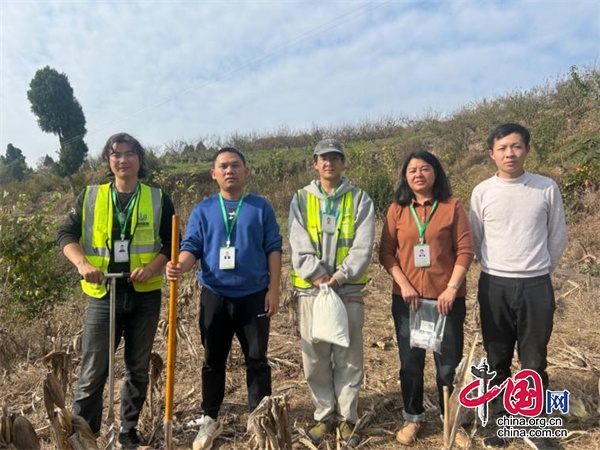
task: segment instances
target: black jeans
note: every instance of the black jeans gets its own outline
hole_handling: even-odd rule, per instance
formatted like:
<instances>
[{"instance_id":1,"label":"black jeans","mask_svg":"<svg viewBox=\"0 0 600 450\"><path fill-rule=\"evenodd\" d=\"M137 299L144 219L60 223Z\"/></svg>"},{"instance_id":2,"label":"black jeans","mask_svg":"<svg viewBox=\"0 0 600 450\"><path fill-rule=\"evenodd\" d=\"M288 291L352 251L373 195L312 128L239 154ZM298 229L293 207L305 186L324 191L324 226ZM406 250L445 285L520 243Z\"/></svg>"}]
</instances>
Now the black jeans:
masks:
<instances>
[{"instance_id":1,"label":"black jeans","mask_svg":"<svg viewBox=\"0 0 600 450\"><path fill-rule=\"evenodd\" d=\"M148 371L149 361L159 318L161 302L161 290L144 293L135 292L132 286L125 286L116 289L116 308L115 335L117 348L122 337L125 341L124 348L125 375L121 395L121 426L127 429L136 426L145 399L149 378ZM109 294L100 299L90 297L85 319L85 325L82 340L82 356L79 380L74 396L73 412L84 418L90 426L93 433L99 433L101 425L103 402L103 391L108 376L109 354Z\"/></svg>"},{"instance_id":2,"label":"black jeans","mask_svg":"<svg viewBox=\"0 0 600 450\"><path fill-rule=\"evenodd\" d=\"M199 327L205 355L202 371L202 409L205 414L213 418L217 417L224 398L226 375L226 364L234 334L236 335L245 358L249 410L255 409L263 397L271 395L271 369L268 362L267 353L270 325L270 319L263 315L266 289L241 298L231 298L218 295L204 287L201 292Z\"/></svg>"},{"instance_id":3,"label":"black jeans","mask_svg":"<svg viewBox=\"0 0 600 450\"><path fill-rule=\"evenodd\" d=\"M555 309L555 298L550 276L546 275L529 278L510 278L495 276L482 272L479 279L478 296L483 340L490 368L496 375L489 385L499 385L512 375L510 369L516 343L522 369L530 369L536 371L541 377L544 389L548 389L547 360L547 348L553 328L553 317ZM501 395L492 401L492 412L495 417L504 413Z\"/></svg>"},{"instance_id":4,"label":"black jeans","mask_svg":"<svg viewBox=\"0 0 600 450\"><path fill-rule=\"evenodd\" d=\"M395 325L401 366L400 371L400 379L404 410L403 415L405 419L414 422L420 421L424 412L423 402L424 374L426 350L419 348L410 348L410 339L409 306L399 295L392 295L392 313ZM434 352L434 360L436 368L436 379L441 415L444 410L443 387L448 386L451 394L453 387L453 382L456 368L461 360L464 341L463 327L466 315L465 297L457 297L450 312L447 316L441 348L441 354Z\"/></svg>"}]
</instances>

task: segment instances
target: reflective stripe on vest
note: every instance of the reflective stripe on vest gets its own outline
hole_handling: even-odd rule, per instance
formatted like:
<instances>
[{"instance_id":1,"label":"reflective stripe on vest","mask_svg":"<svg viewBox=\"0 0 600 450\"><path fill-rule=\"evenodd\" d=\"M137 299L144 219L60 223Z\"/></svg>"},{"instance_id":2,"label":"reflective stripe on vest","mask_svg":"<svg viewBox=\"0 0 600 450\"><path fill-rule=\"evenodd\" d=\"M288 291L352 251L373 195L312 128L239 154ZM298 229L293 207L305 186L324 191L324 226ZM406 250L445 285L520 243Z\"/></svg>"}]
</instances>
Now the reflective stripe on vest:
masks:
<instances>
[{"instance_id":1,"label":"reflective stripe on vest","mask_svg":"<svg viewBox=\"0 0 600 450\"><path fill-rule=\"evenodd\" d=\"M114 214L111 193L111 183L100 185L88 186L85 193L82 212L82 234L81 243L86 260L92 265L106 273L110 262L110 249L113 248L112 235ZM162 208L162 191L140 183L140 189L131 219L130 233L132 237L129 248L130 260L130 272L136 268L146 266L159 253L161 246L159 231ZM146 283L133 282L134 288L137 292L146 292L160 289L162 285L162 274L150 278ZM107 285L89 283L82 280L81 284L84 292L88 295L98 298L103 297L107 292Z\"/></svg>"},{"instance_id":2,"label":"reflective stripe on vest","mask_svg":"<svg viewBox=\"0 0 600 450\"><path fill-rule=\"evenodd\" d=\"M340 201L339 210L339 216L337 220L335 236L336 240L336 255L334 271L343 263L353 245L355 234L355 204L358 204L362 195L362 190L358 189L356 197L359 198L354 198L351 191L346 192ZM321 222L321 214L320 199L316 196L304 190L299 190L297 193L299 206L301 210L305 204L306 209L305 220L306 228L316 253L317 258L321 258L322 251L321 244L322 229ZM300 288L307 289L313 287L311 282L300 277L293 269L290 273L293 286ZM366 270L358 281L344 283L354 285L364 285L368 280L368 275Z\"/></svg>"}]
</instances>

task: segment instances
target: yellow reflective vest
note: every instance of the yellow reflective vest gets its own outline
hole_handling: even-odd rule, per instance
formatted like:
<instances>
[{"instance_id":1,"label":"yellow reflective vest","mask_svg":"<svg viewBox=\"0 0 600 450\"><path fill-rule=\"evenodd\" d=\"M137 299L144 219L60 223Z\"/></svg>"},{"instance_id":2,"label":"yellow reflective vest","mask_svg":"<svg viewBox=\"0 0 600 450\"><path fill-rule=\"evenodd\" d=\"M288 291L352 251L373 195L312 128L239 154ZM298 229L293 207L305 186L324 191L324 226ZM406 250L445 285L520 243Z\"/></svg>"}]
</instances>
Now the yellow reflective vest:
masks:
<instances>
[{"instance_id":1,"label":"yellow reflective vest","mask_svg":"<svg viewBox=\"0 0 600 450\"><path fill-rule=\"evenodd\" d=\"M355 234L355 212L353 194L351 189L343 195L339 207L339 212L336 223L336 230L335 234L336 242L336 257L334 270L343 263L353 245ZM302 189L297 192L299 207L305 204L306 209L305 225L314 248L317 258L321 258L322 254L321 241L322 234L320 198ZM290 271L293 286L304 289L308 289L314 286L309 280L302 279L295 270ZM345 283L355 285L365 285L368 280L368 275L366 270L358 281ZM358 196L362 197L362 190L358 189Z\"/></svg>"},{"instance_id":2,"label":"yellow reflective vest","mask_svg":"<svg viewBox=\"0 0 600 450\"><path fill-rule=\"evenodd\" d=\"M112 234L114 213L111 192L111 182L101 185L88 186L85 190L82 213L82 232L81 243L86 260L92 265L106 273L110 262L110 253L113 246ZM162 191L140 183L140 189L135 203L131 221L130 235L132 236L129 249L130 263L130 272L136 268L145 266L154 259L161 249L161 241L159 232L162 209ZM147 292L160 289L162 285L162 274L150 278L146 283L133 282L134 288L137 292ZM97 298L103 297L108 292L106 284L94 284L81 280L83 290L87 295Z\"/></svg>"}]
</instances>

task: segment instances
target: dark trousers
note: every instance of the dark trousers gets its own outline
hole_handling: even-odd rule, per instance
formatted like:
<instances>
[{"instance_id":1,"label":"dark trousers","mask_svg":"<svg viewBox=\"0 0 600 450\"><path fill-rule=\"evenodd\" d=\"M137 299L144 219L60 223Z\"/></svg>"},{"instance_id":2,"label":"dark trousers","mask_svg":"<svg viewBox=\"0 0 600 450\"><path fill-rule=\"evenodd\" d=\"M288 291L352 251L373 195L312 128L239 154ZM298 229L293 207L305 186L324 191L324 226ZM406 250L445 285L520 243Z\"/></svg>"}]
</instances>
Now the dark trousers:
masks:
<instances>
[{"instance_id":1,"label":"dark trousers","mask_svg":"<svg viewBox=\"0 0 600 450\"><path fill-rule=\"evenodd\" d=\"M121 426L126 429L136 426L146 395L149 378L148 371L149 361L159 318L161 302L161 291L142 293L135 292L132 287L126 286L116 291L116 306L115 337L117 348L123 336L125 342L124 349L125 374L121 395ZM79 380L74 395L73 411L84 418L90 426L93 433L98 433L101 427L104 389L108 375L109 357L109 294L100 299L90 297L85 319L85 323L82 341L82 356Z\"/></svg>"},{"instance_id":2,"label":"dark trousers","mask_svg":"<svg viewBox=\"0 0 600 450\"><path fill-rule=\"evenodd\" d=\"M226 363L234 335L237 337L244 355L246 368L246 381L248 393L248 402L250 410L256 409L263 397L271 395L271 370L267 358L267 353L270 325L270 319L263 315L266 289L241 298L231 298L218 295L204 287L201 292L200 313L199 323L202 343L206 353L202 369L202 409L205 414L213 418L217 417L224 398L226 375Z\"/></svg>"},{"instance_id":3,"label":"dark trousers","mask_svg":"<svg viewBox=\"0 0 600 450\"><path fill-rule=\"evenodd\" d=\"M494 276L482 272L479 280L478 295L483 340L490 370L497 372L490 385L499 385L512 375L510 369L516 343L522 369L530 369L536 371L541 377L544 390L548 388L547 361L547 348L553 328L553 316L555 309L555 301L553 289L549 275L530 278L510 278ZM504 413L501 395L492 402L492 413L496 416Z\"/></svg>"},{"instance_id":4,"label":"dark trousers","mask_svg":"<svg viewBox=\"0 0 600 450\"><path fill-rule=\"evenodd\" d=\"M400 371L400 379L402 395L404 406L404 418L410 421L417 422L421 420L424 412L423 402L424 380L424 374L426 350L419 348L410 348L410 337L409 306L399 295L392 295L392 313L395 325L401 366ZM442 415L444 410L443 387L448 386L451 394L453 387L453 382L456 368L461 360L464 341L463 327L466 315L465 297L457 297L447 318L441 347L441 354L434 352L434 360L436 368L436 381L438 392L440 408Z\"/></svg>"}]
</instances>

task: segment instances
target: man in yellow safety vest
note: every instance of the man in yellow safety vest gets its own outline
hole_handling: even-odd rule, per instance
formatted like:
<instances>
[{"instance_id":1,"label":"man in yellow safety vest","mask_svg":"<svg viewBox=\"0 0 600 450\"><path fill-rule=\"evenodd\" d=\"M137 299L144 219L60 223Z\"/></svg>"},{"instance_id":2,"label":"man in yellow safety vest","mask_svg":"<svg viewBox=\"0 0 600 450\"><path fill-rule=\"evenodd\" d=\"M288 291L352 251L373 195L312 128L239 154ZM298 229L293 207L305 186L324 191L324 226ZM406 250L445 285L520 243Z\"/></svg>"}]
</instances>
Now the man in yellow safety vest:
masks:
<instances>
[{"instance_id":1,"label":"man in yellow safety vest","mask_svg":"<svg viewBox=\"0 0 600 450\"><path fill-rule=\"evenodd\" d=\"M117 279L115 334L117 347L122 336L125 341L124 359L125 371L121 399L121 425L118 439L123 449L138 448L141 442L136 426L146 397L149 361L159 318L161 301L162 271L171 254L171 232L174 207L168 196L161 190L139 182L146 172L143 148L135 138L125 133L118 133L109 138L101 154L114 177L114 181L100 185L88 186L82 191L57 234L57 241L64 254L77 269L81 277L82 289L89 299L82 342L82 356L79 380L74 396L74 412L86 419L94 435L98 435L101 427L103 390L108 374L109 352L116 349L109 349L109 294L104 273L130 272L129 279Z\"/></svg>"},{"instance_id":2,"label":"man in yellow safety vest","mask_svg":"<svg viewBox=\"0 0 600 450\"><path fill-rule=\"evenodd\" d=\"M367 193L349 183L348 178L341 176L345 166L345 152L341 143L333 139L325 139L318 143L313 154L313 165L320 178L298 191L291 202L289 220L289 236L293 270L290 276L299 300L301 337L304 371L315 408L314 418L318 423L307 432L312 441L318 443L338 426L342 438L350 446L356 446L360 440L354 428L358 418L358 397L363 378L363 339L364 307L362 290L367 281L367 269L371 258L374 236L374 205ZM349 347L345 347L327 342L312 341L313 305L323 283L338 293L344 304L348 317Z\"/></svg>"}]
</instances>

